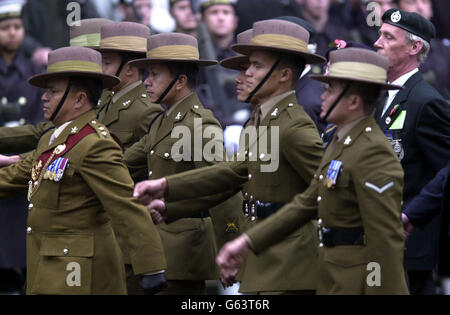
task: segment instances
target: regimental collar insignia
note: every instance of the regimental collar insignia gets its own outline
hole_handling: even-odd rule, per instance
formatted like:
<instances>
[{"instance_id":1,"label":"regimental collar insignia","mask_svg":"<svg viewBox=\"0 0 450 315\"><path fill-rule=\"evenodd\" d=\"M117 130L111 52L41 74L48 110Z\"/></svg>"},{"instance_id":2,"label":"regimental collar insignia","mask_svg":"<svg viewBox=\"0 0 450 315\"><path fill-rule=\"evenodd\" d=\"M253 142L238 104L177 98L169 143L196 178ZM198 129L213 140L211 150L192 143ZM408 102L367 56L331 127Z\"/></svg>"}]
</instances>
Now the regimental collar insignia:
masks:
<instances>
[{"instance_id":1,"label":"regimental collar insignia","mask_svg":"<svg viewBox=\"0 0 450 315\"><path fill-rule=\"evenodd\" d=\"M344 145L349 145L352 141L351 137L349 136L348 135L344 141Z\"/></svg>"}]
</instances>

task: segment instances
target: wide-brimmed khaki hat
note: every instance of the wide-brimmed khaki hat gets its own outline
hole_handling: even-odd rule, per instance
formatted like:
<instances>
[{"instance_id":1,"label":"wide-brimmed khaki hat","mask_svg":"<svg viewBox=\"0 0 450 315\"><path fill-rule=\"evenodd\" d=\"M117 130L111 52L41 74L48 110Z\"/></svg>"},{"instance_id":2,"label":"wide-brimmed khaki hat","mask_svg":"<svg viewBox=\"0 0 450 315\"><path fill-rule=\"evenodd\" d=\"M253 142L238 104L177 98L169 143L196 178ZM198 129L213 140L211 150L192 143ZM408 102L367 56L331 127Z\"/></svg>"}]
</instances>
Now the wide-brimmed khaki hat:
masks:
<instances>
[{"instance_id":1,"label":"wide-brimmed khaki hat","mask_svg":"<svg viewBox=\"0 0 450 315\"><path fill-rule=\"evenodd\" d=\"M24 0L1 0L0 3L0 21L1 21L13 18L22 18L22 8L25 2Z\"/></svg>"},{"instance_id":2,"label":"wide-brimmed khaki hat","mask_svg":"<svg viewBox=\"0 0 450 315\"><path fill-rule=\"evenodd\" d=\"M100 32L103 25L111 24L115 22L110 20L102 18L93 18L91 19L84 19L79 21L79 25L72 25L69 32L70 38L70 46L77 46L88 47L94 49L100 48L100 41L101 37Z\"/></svg>"},{"instance_id":3,"label":"wide-brimmed khaki hat","mask_svg":"<svg viewBox=\"0 0 450 315\"><path fill-rule=\"evenodd\" d=\"M30 84L42 88L46 88L49 80L61 77L82 77L98 79L102 82L104 88L110 88L120 83L120 79L114 76L102 73L102 62L101 55L98 51L85 47L65 47L63 48L57 49L49 53L48 60L47 72L33 76L28 80Z\"/></svg>"},{"instance_id":4,"label":"wide-brimmed khaki hat","mask_svg":"<svg viewBox=\"0 0 450 315\"><path fill-rule=\"evenodd\" d=\"M232 46L233 50L241 54L250 55L253 51L264 50L293 55L303 58L306 64L317 64L326 62L325 57L310 53L308 49L309 37L309 32L301 26L293 22L282 20L275 20L267 20L255 22L253 25L253 35L250 44L237 44Z\"/></svg>"},{"instance_id":5,"label":"wide-brimmed khaki hat","mask_svg":"<svg viewBox=\"0 0 450 315\"><path fill-rule=\"evenodd\" d=\"M241 70L240 65L244 63L249 62L249 58L247 55L239 54L236 56L230 57L222 60L221 62L220 60L220 65L226 68L232 69L235 70ZM237 45L241 45L250 44L253 35L253 31L254 30L250 29L248 30L238 34L237 37Z\"/></svg>"},{"instance_id":6,"label":"wide-brimmed khaki hat","mask_svg":"<svg viewBox=\"0 0 450 315\"><path fill-rule=\"evenodd\" d=\"M361 48L346 48L330 52L330 65L328 69L328 73L324 75L310 75L310 77L316 80L328 83L332 80L343 80L359 82L372 84L380 86L383 89L402 89L403 87L387 83L387 73L389 64L389 60L385 57L373 51Z\"/></svg>"},{"instance_id":7,"label":"wide-brimmed khaki hat","mask_svg":"<svg viewBox=\"0 0 450 315\"><path fill-rule=\"evenodd\" d=\"M217 64L217 61L213 60L209 60L199 59L199 55L197 39L190 35L179 33L164 33L151 36L147 42L147 58L139 59L130 62L131 65L141 68L144 68L151 63L158 62L169 62L194 63L200 66L208 66Z\"/></svg>"},{"instance_id":8,"label":"wide-brimmed khaki hat","mask_svg":"<svg viewBox=\"0 0 450 315\"><path fill-rule=\"evenodd\" d=\"M108 24L101 27L101 37L99 51L104 52L110 51L115 52L131 52L140 54L145 57L147 50L147 41L151 34L151 29L147 26L139 23L129 22L116 22L118 23Z\"/></svg>"}]
</instances>

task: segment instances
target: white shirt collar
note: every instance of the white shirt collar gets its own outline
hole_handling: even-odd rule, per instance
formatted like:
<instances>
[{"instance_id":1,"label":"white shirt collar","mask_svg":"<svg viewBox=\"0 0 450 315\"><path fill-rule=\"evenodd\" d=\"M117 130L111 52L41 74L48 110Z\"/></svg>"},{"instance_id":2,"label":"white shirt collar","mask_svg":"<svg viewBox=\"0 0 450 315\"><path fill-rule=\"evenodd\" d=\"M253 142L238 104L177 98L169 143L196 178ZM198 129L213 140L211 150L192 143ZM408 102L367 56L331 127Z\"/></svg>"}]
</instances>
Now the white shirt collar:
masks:
<instances>
[{"instance_id":1,"label":"white shirt collar","mask_svg":"<svg viewBox=\"0 0 450 315\"><path fill-rule=\"evenodd\" d=\"M420 70L416 68L411 71L403 75L390 84L401 86L404 86L407 81L416 73ZM388 97L386 101L385 105L383 109L382 115L382 117L389 106L392 102L399 91L400 90L389 90L388 93Z\"/></svg>"},{"instance_id":2,"label":"white shirt collar","mask_svg":"<svg viewBox=\"0 0 450 315\"><path fill-rule=\"evenodd\" d=\"M50 139L49 145L51 145L51 144L63 131L72 121L68 121L55 129Z\"/></svg>"},{"instance_id":3,"label":"white shirt collar","mask_svg":"<svg viewBox=\"0 0 450 315\"><path fill-rule=\"evenodd\" d=\"M304 70L300 76L300 80L302 78L307 74L308 74L309 71L310 73L311 67L308 63L307 65L306 65Z\"/></svg>"},{"instance_id":4,"label":"white shirt collar","mask_svg":"<svg viewBox=\"0 0 450 315\"><path fill-rule=\"evenodd\" d=\"M419 71L419 70L420 69L416 68L411 71L403 75L397 79L391 84L396 85L402 86L408 81L410 77L412 77L415 73ZM392 90L397 92L399 91L397 90Z\"/></svg>"}]
</instances>

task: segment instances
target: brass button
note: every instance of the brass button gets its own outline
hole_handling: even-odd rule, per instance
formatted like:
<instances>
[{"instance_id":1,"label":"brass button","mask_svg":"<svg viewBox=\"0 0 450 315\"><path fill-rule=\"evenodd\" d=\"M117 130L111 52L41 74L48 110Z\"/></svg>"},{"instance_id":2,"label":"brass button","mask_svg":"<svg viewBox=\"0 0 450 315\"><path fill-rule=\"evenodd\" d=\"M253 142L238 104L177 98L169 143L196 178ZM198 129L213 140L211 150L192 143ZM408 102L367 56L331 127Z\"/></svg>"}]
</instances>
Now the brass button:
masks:
<instances>
[{"instance_id":1,"label":"brass button","mask_svg":"<svg viewBox=\"0 0 450 315\"><path fill-rule=\"evenodd\" d=\"M248 179L251 180L252 178L252 174L248 174Z\"/></svg>"},{"instance_id":2,"label":"brass button","mask_svg":"<svg viewBox=\"0 0 450 315\"><path fill-rule=\"evenodd\" d=\"M34 207L32 203L30 203L28 207L28 209L30 212L33 208Z\"/></svg>"},{"instance_id":3,"label":"brass button","mask_svg":"<svg viewBox=\"0 0 450 315\"><path fill-rule=\"evenodd\" d=\"M322 197L320 196L317 197L317 202L319 203L322 199Z\"/></svg>"},{"instance_id":4,"label":"brass button","mask_svg":"<svg viewBox=\"0 0 450 315\"><path fill-rule=\"evenodd\" d=\"M69 250L66 248L63 249L63 254L66 255L69 253Z\"/></svg>"},{"instance_id":5,"label":"brass button","mask_svg":"<svg viewBox=\"0 0 450 315\"><path fill-rule=\"evenodd\" d=\"M26 232L27 234L31 234L32 232L32 228L31 227L27 227L27 231Z\"/></svg>"}]
</instances>

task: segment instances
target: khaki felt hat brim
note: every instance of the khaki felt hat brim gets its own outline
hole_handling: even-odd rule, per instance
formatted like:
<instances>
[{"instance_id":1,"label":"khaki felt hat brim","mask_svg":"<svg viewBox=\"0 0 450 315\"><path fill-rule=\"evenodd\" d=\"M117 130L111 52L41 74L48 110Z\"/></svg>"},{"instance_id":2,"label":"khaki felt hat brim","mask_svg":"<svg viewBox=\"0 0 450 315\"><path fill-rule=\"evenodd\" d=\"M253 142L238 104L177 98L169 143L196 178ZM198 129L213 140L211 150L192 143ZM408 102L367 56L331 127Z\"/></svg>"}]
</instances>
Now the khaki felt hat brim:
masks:
<instances>
[{"instance_id":1,"label":"khaki felt hat brim","mask_svg":"<svg viewBox=\"0 0 450 315\"><path fill-rule=\"evenodd\" d=\"M216 65L218 62L214 60L195 60L181 59L159 58L145 58L141 59L137 59L130 62L128 63L131 65L140 68L145 68L151 64L160 62L167 63L195 63L200 67Z\"/></svg>"},{"instance_id":2,"label":"khaki felt hat brim","mask_svg":"<svg viewBox=\"0 0 450 315\"><path fill-rule=\"evenodd\" d=\"M59 72L55 72L36 75L28 79L28 81L31 85L42 88L47 88L49 81L56 78L71 77L80 77L96 79L102 82L103 89L111 88L115 86L120 83L120 79L114 76L112 76L90 72L70 71L61 71Z\"/></svg>"},{"instance_id":3,"label":"khaki felt hat brim","mask_svg":"<svg viewBox=\"0 0 450 315\"><path fill-rule=\"evenodd\" d=\"M220 60L220 65L225 68L236 70L241 70L241 65L244 63L249 63L249 57L245 55L241 55L237 56L224 59L221 62Z\"/></svg>"},{"instance_id":4,"label":"khaki felt hat brim","mask_svg":"<svg viewBox=\"0 0 450 315\"><path fill-rule=\"evenodd\" d=\"M94 49L98 51L101 53L113 52L114 53L132 53L142 56L140 57L145 57L147 53L137 50L120 49L116 48L104 48L98 47Z\"/></svg>"},{"instance_id":5,"label":"khaki felt hat brim","mask_svg":"<svg viewBox=\"0 0 450 315\"><path fill-rule=\"evenodd\" d=\"M388 90L399 90L404 88L405 87L384 83L380 83L369 80L360 79L356 79L351 77L346 77L327 75L309 75L309 77L315 80L326 83L329 83L334 80L342 80L356 82L365 83L379 86L381 89Z\"/></svg>"}]
</instances>

